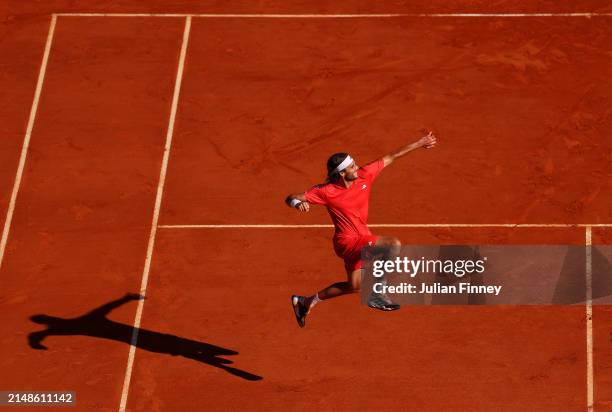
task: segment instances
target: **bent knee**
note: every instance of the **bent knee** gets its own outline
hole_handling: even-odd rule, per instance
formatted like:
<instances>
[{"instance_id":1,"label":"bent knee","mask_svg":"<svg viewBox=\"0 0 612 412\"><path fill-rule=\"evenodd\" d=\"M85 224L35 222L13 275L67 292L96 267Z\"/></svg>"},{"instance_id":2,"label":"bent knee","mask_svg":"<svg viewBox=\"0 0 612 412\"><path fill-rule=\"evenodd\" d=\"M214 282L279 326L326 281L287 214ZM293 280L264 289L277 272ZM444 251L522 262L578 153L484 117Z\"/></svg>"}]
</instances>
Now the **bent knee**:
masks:
<instances>
[{"instance_id":1,"label":"bent knee","mask_svg":"<svg viewBox=\"0 0 612 412\"><path fill-rule=\"evenodd\" d=\"M398 238L394 237L388 237L384 236L386 237L381 237L377 244L379 246L401 247L401 242Z\"/></svg>"}]
</instances>

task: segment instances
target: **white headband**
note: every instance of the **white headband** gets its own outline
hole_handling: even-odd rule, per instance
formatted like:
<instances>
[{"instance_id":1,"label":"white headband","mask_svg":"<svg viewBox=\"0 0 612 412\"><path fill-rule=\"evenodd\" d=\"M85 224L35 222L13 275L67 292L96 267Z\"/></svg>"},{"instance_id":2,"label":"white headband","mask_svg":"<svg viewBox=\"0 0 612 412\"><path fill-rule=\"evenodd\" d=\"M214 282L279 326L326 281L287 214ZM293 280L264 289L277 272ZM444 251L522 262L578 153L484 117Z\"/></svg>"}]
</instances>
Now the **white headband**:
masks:
<instances>
[{"instance_id":1,"label":"white headband","mask_svg":"<svg viewBox=\"0 0 612 412\"><path fill-rule=\"evenodd\" d=\"M347 168L353 161L353 160L350 155L346 155L348 156L336 167L335 172L340 172Z\"/></svg>"}]
</instances>

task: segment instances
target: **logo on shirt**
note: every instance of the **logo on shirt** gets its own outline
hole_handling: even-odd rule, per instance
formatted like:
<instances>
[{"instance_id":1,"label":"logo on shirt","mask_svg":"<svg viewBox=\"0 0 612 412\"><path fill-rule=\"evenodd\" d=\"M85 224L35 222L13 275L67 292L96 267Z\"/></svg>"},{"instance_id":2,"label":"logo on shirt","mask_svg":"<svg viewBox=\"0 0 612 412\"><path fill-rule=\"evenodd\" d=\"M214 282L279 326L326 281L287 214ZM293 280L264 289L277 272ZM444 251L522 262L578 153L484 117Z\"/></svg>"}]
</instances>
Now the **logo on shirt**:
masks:
<instances>
[{"instance_id":1,"label":"logo on shirt","mask_svg":"<svg viewBox=\"0 0 612 412\"><path fill-rule=\"evenodd\" d=\"M367 185L365 184L363 184L361 188L363 190L367 188Z\"/></svg>"}]
</instances>

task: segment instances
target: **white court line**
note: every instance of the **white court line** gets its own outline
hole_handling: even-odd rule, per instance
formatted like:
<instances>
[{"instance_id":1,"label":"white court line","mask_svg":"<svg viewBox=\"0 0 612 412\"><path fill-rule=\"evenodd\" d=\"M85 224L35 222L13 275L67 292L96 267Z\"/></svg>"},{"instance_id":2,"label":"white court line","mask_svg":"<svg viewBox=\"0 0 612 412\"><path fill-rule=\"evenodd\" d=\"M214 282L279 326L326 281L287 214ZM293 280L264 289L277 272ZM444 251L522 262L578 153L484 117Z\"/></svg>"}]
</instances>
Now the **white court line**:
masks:
<instances>
[{"instance_id":1,"label":"white court line","mask_svg":"<svg viewBox=\"0 0 612 412\"><path fill-rule=\"evenodd\" d=\"M495 227L518 228L550 228L595 227L612 227L612 224L504 224L500 223L484 224L454 223L436 223L428 224L424 223L422 224L369 224L368 227L407 228L480 228ZM276 228L281 229L316 228L332 228L333 224L234 224L194 224L192 225L159 225L159 229L218 229L231 228L254 229L272 229Z\"/></svg>"},{"instance_id":2,"label":"white court line","mask_svg":"<svg viewBox=\"0 0 612 412\"><path fill-rule=\"evenodd\" d=\"M256 14L252 13L236 14L212 13L195 14L173 13L57 13L61 16L72 17L182 17L205 18L251 18L308 19L377 18L387 18L410 17L418 18L429 17L439 18L440 17L464 17L479 18L498 17L502 18L533 17L581 17L585 18L598 17L605 17L612 16L612 13L584 12L576 12L574 13L393 13L371 14Z\"/></svg>"},{"instance_id":3,"label":"white court line","mask_svg":"<svg viewBox=\"0 0 612 412\"><path fill-rule=\"evenodd\" d=\"M173 134L182 80L189 38L191 23L191 17L187 16L185 20L185 24L177 72L174 89L163 157L158 184L153 216L140 290L140 294L145 298L155 241L166 175L172 143ZM134 322L132 335L120 404L119 411L124 412L126 408L138 336L138 332L140 327L144 304L144 299L139 300Z\"/></svg>"},{"instance_id":4,"label":"white court line","mask_svg":"<svg viewBox=\"0 0 612 412\"><path fill-rule=\"evenodd\" d=\"M593 332L592 309L592 230L590 226L586 226L585 231L586 261L586 345L587 367L586 373L587 377L587 411L592 411L594 407L594 392L593 388L594 384L593 369Z\"/></svg>"},{"instance_id":5,"label":"white court line","mask_svg":"<svg viewBox=\"0 0 612 412\"><path fill-rule=\"evenodd\" d=\"M45 76L48 61L51 49L57 18L56 14L52 15L41 65L40 67L32 105L30 111L20 157L9 204L2 234L0 241L0 267L1 269L10 230L17 197L20 187L22 177L26 161L33 128Z\"/></svg>"}]
</instances>

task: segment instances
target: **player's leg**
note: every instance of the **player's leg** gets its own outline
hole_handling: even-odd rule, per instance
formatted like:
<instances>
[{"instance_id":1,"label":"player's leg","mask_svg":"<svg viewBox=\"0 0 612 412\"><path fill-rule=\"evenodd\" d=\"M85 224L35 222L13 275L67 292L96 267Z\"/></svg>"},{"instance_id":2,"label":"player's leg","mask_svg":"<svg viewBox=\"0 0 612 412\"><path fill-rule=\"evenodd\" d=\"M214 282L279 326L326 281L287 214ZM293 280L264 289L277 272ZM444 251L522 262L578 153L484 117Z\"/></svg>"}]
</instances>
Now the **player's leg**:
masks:
<instances>
[{"instance_id":1,"label":"player's leg","mask_svg":"<svg viewBox=\"0 0 612 412\"><path fill-rule=\"evenodd\" d=\"M361 250L358 248L343 256L344 264L347 275L347 281L336 282L321 290L315 295L306 298L306 301L309 305L309 309L313 307L320 301L329 299L344 295L358 292L360 288L362 274L361 269Z\"/></svg>"},{"instance_id":2,"label":"player's leg","mask_svg":"<svg viewBox=\"0 0 612 412\"><path fill-rule=\"evenodd\" d=\"M348 277L346 281L342 282L337 282L327 287L320 291L315 295L309 296L304 296L292 295L292 304L296 318L301 328L305 325L305 317L314 306L321 300L325 300L344 295L358 292L360 288L362 273L361 266L361 248L367 246L373 246L382 252L385 259L391 259L398 254L402 243L396 237L382 236L364 236L351 250L341 254L345 262ZM399 309L399 305L394 304L385 294L372 294L368 304L370 307L386 311Z\"/></svg>"},{"instance_id":3,"label":"player's leg","mask_svg":"<svg viewBox=\"0 0 612 412\"><path fill-rule=\"evenodd\" d=\"M379 236L374 243L374 253L381 253L384 260L392 260L399 255L401 244L398 238L386 236ZM391 299L384 293L376 293L372 291L368 299L368 306L372 308L387 311L391 311L399 309L400 305L393 303ZM377 283L386 284L387 281L385 275L384 277L379 278Z\"/></svg>"},{"instance_id":4,"label":"player's leg","mask_svg":"<svg viewBox=\"0 0 612 412\"><path fill-rule=\"evenodd\" d=\"M342 282L337 282L323 289L317 293L318 300L324 300L340 296L346 294L350 294L358 292L360 288L361 280L361 269L358 269L348 273L347 280ZM316 300L316 296L313 296L312 299Z\"/></svg>"},{"instance_id":5,"label":"player's leg","mask_svg":"<svg viewBox=\"0 0 612 412\"><path fill-rule=\"evenodd\" d=\"M361 280L361 268L348 273L348 277L347 281L339 282L334 283L318 292L316 295L308 296L292 296L292 303L298 324L302 327L305 325L305 317L310 311L319 301L337 297L342 295L355 293L359 291Z\"/></svg>"}]
</instances>

